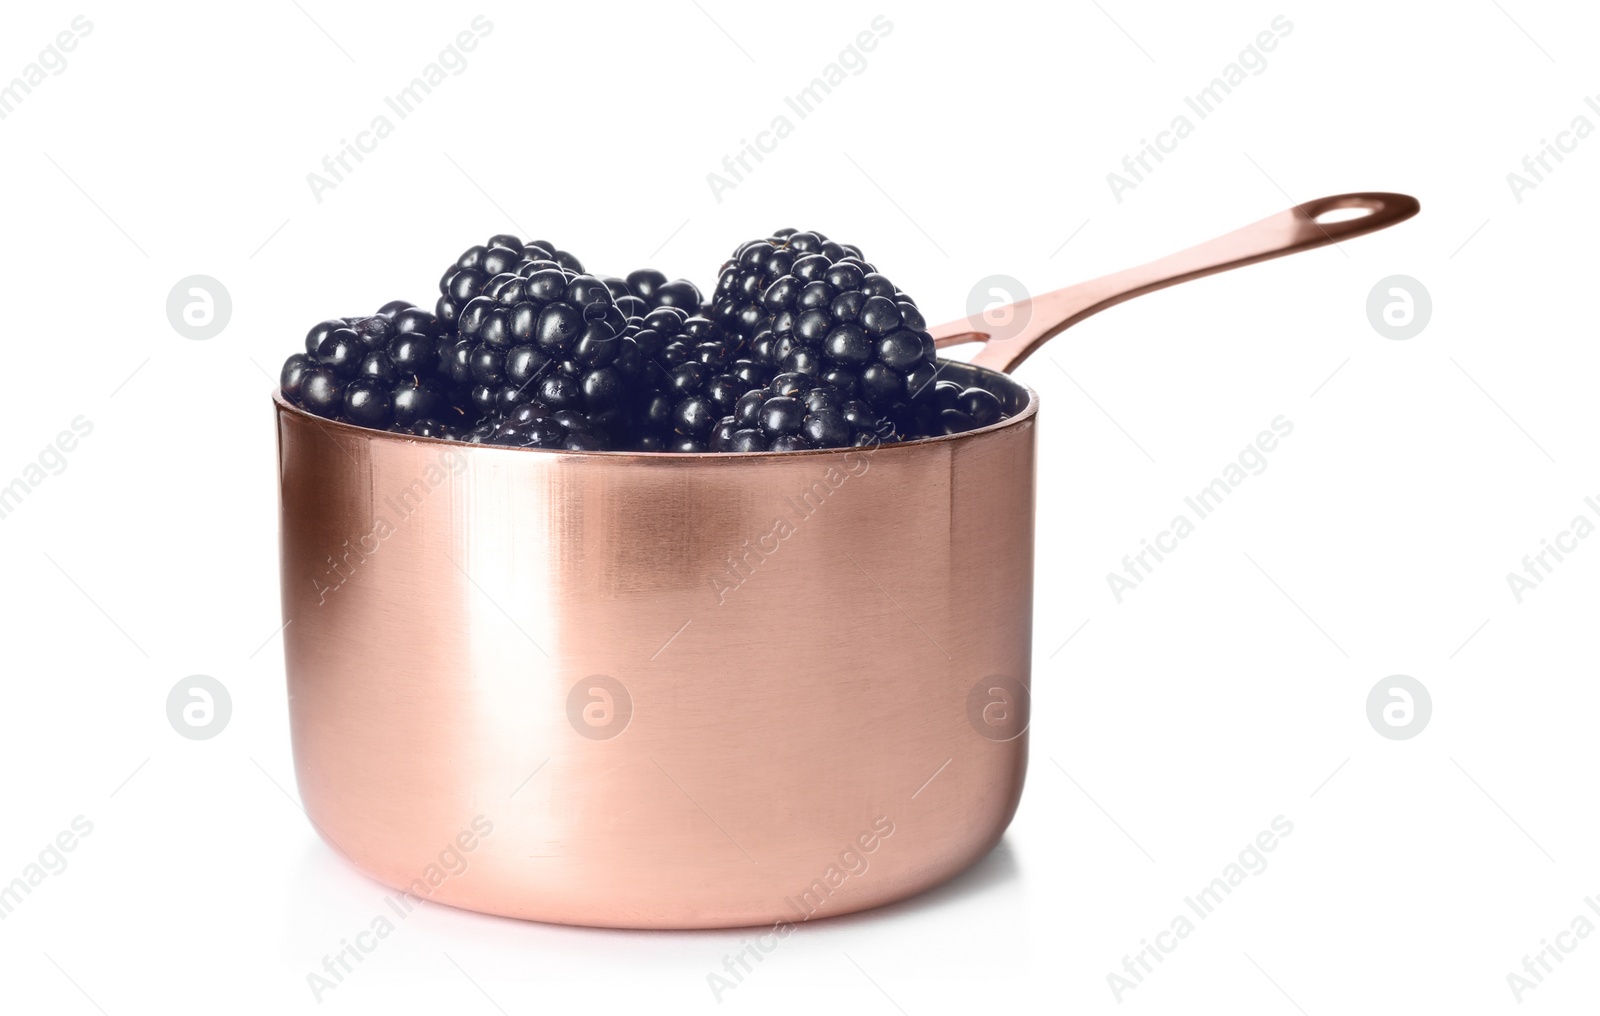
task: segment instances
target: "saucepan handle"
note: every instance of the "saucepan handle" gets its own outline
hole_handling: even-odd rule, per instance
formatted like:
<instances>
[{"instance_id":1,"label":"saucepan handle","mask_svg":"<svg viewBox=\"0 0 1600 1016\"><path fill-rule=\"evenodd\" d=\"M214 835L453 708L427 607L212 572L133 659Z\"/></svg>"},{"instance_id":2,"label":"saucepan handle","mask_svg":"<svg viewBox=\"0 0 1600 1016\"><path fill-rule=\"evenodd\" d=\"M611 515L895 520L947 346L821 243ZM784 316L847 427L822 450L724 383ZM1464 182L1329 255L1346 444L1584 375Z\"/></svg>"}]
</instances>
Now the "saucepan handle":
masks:
<instances>
[{"instance_id":1,"label":"saucepan handle","mask_svg":"<svg viewBox=\"0 0 1600 1016\"><path fill-rule=\"evenodd\" d=\"M1146 264L1021 301L931 330L939 348L971 342L985 343L971 362L1008 374L1051 337L1095 313L1135 297L1193 279L1371 233L1410 218L1421 209L1416 197L1379 191L1336 195L1309 201L1190 248Z\"/></svg>"}]
</instances>

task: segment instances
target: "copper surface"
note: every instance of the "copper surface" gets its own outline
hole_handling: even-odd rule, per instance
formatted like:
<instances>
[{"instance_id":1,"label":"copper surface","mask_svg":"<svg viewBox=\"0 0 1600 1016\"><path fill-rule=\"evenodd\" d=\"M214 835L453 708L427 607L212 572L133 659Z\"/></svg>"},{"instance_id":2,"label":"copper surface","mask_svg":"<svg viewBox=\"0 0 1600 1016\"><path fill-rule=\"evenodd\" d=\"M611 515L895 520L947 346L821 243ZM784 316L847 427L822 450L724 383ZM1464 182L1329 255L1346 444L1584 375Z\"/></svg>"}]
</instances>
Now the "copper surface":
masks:
<instances>
[{"instance_id":1,"label":"copper surface","mask_svg":"<svg viewBox=\"0 0 1600 1016\"><path fill-rule=\"evenodd\" d=\"M1010 372L1048 339L1090 315L1140 295L1204 276L1349 239L1387 227L1410 218L1420 210L1420 203L1410 195L1382 192L1340 194L1306 202L1216 238L1152 262L1017 302L1005 309L1004 321L1015 322L1004 335L992 335L979 321L965 318L931 330L939 348L979 341L986 343L970 362L998 371ZM1343 220L1319 222L1316 218L1344 209L1363 209L1368 214Z\"/></svg>"},{"instance_id":2,"label":"copper surface","mask_svg":"<svg viewBox=\"0 0 1600 1016\"><path fill-rule=\"evenodd\" d=\"M279 400L285 636L297 778L304 807L319 831L358 866L390 886L406 887L480 814L491 823L460 876L446 878L428 898L472 909L555 922L644 928L738 926L844 913L909 895L942 881L987 853L1008 824L1022 790L1027 735L996 741L968 721L971 689L992 677L1027 683L1031 638L1034 400L1011 384L1020 414L1004 425L954 439L859 450L757 455L559 454L412 439L319 420ZM606 740L582 735L605 725L626 699L632 706L625 728ZM569 719L568 699L575 684L590 713Z\"/></svg>"},{"instance_id":3,"label":"copper surface","mask_svg":"<svg viewBox=\"0 0 1600 1016\"><path fill-rule=\"evenodd\" d=\"M296 775L305 810L322 837L371 877L420 897L478 911L553 922L635 928L694 928L796 923L888 903L936 885L979 859L999 841L1019 802L1027 762L1037 396L999 372L947 362L941 376L994 390L1013 415L1003 423L965 434L872 449L743 454L566 453L457 444L363 429L317 418L277 398L284 637ZM1047 336L1101 307L1182 280L1319 243L1281 215L1161 263L1035 299L1029 334L988 343L979 358L1010 368ZM1383 195L1380 215L1403 219L1398 195ZM1328 226L1338 239L1366 229Z\"/></svg>"}]
</instances>

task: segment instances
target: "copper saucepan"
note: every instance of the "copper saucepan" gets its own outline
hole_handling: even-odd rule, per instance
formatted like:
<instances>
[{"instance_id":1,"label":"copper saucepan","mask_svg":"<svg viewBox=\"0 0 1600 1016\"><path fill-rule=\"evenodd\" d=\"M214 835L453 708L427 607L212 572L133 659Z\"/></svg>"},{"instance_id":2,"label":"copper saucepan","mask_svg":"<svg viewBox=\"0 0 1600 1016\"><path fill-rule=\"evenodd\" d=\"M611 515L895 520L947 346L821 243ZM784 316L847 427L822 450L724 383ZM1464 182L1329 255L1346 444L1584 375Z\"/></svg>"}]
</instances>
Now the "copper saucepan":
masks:
<instances>
[{"instance_id":1,"label":"copper saucepan","mask_svg":"<svg viewBox=\"0 0 1600 1016\"><path fill-rule=\"evenodd\" d=\"M1015 308L1019 332L987 341L971 364L946 362L942 376L994 392L1011 418L970 433L877 448L757 454L565 453L457 444L362 429L312 416L277 397L285 648L296 773L306 813L325 839L371 877L416 896L483 912L561 923L634 928L698 928L776 924L855 911L914 895L962 871L996 845L1018 805L1027 761L1037 395L1005 375L1054 333L1107 306L1177 282L1361 235L1409 218L1420 206L1406 195L1367 192L1312 201L1154 263L1030 299ZM934 331L941 346L991 338L966 319ZM1363 217L1316 221L1347 207Z\"/></svg>"}]
</instances>

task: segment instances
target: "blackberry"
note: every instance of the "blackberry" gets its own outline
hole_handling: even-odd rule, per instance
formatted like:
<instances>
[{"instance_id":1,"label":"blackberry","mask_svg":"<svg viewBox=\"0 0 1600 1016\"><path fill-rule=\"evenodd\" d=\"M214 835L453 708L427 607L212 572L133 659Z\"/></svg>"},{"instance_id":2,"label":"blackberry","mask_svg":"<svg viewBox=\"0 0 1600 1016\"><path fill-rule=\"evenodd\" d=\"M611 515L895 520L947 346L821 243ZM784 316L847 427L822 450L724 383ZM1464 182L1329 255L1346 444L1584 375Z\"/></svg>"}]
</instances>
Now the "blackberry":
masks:
<instances>
[{"instance_id":1,"label":"blackberry","mask_svg":"<svg viewBox=\"0 0 1600 1016\"><path fill-rule=\"evenodd\" d=\"M458 315L458 335L448 356L448 372L456 384L467 387L469 409L482 419L535 401L551 411L583 412L601 434L621 430L628 387L627 376L639 370L635 343L625 335L629 323L603 280L568 269L553 260L534 258L523 261L515 272L504 272L492 277Z\"/></svg>"},{"instance_id":2,"label":"blackberry","mask_svg":"<svg viewBox=\"0 0 1600 1016\"><path fill-rule=\"evenodd\" d=\"M400 300L384 304L375 314L322 321L308 331L303 350L286 359L279 377L284 398L318 416L396 433L506 446L586 451L625 448L687 452L859 447L968 430L1005 420L1004 404L990 392L940 380L934 345L914 301L863 259L860 250L815 233L786 230L741 245L723 266L709 305L694 284L648 268L618 278L589 275L575 257L549 243L500 234L464 252L442 276L435 314Z\"/></svg>"},{"instance_id":3,"label":"blackberry","mask_svg":"<svg viewBox=\"0 0 1600 1016\"><path fill-rule=\"evenodd\" d=\"M654 370L652 387L644 393L637 420L637 447L642 450L706 451L716 423L732 412L739 397L751 388L749 384L718 368L691 359L665 372Z\"/></svg>"},{"instance_id":4,"label":"blackberry","mask_svg":"<svg viewBox=\"0 0 1600 1016\"><path fill-rule=\"evenodd\" d=\"M714 426L708 448L713 451L792 451L813 448L868 447L902 440L892 422L876 413L867 403L806 375L791 372L777 375L767 386L747 392L737 399L733 413L723 418Z\"/></svg>"},{"instance_id":5,"label":"blackberry","mask_svg":"<svg viewBox=\"0 0 1600 1016\"><path fill-rule=\"evenodd\" d=\"M320 322L307 333L305 353L297 353L286 359L279 377L284 398L320 416L378 429L394 425L405 429L423 418L441 422L460 417L449 383L440 374L441 325L435 316L404 301L394 301L381 308L378 314Z\"/></svg>"},{"instance_id":6,"label":"blackberry","mask_svg":"<svg viewBox=\"0 0 1600 1016\"><path fill-rule=\"evenodd\" d=\"M685 279L669 280L665 274L653 269L641 269L630 273L625 279L618 280L629 295L642 302L645 311L641 313L628 315L643 317L645 312L666 306L677 307L690 315L699 314L704 300L697 286ZM613 289L614 295L622 296Z\"/></svg>"},{"instance_id":7,"label":"blackberry","mask_svg":"<svg viewBox=\"0 0 1600 1016\"><path fill-rule=\"evenodd\" d=\"M553 410L537 402L521 403L506 414L494 414L465 435L466 441L500 446L560 449L572 451L592 451L605 450L607 445L606 435L599 431L584 414L569 410Z\"/></svg>"},{"instance_id":8,"label":"blackberry","mask_svg":"<svg viewBox=\"0 0 1600 1016\"><path fill-rule=\"evenodd\" d=\"M393 432L410 434L415 436L451 440L460 439L461 431L451 424L431 419L422 419L408 427L397 425L390 428Z\"/></svg>"},{"instance_id":9,"label":"blackberry","mask_svg":"<svg viewBox=\"0 0 1600 1016\"><path fill-rule=\"evenodd\" d=\"M985 389L974 387L963 388L960 384L948 381L937 381L927 399L919 400L916 425L917 433L926 437L958 433L989 425L1008 418L998 397Z\"/></svg>"},{"instance_id":10,"label":"blackberry","mask_svg":"<svg viewBox=\"0 0 1600 1016\"><path fill-rule=\"evenodd\" d=\"M693 310L666 305L651 311L640 319L636 328L630 319L627 333L635 342L643 358L655 361L664 368L670 368L692 360L712 366L723 367L730 363L740 347L737 341L721 333L709 318L700 315Z\"/></svg>"},{"instance_id":11,"label":"blackberry","mask_svg":"<svg viewBox=\"0 0 1600 1016\"><path fill-rule=\"evenodd\" d=\"M687 279L669 280L665 274L653 269L641 269L631 273L625 278L613 276L600 276L627 319L643 318L651 311L664 306L678 307L689 314L700 313L703 299L698 288Z\"/></svg>"},{"instance_id":12,"label":"blackberry","mask_svg":"<svg viewBox=\"0 0 1600 1016\"><path fill-rule=\"evenodd\" d=\"M515 272L526 262L536 260L554 262L565 270L581 275L583 267L576 257L547 241L537 240L525 243L516 236L498 234L489 238L486 244L469 247L447 268L440 281L440 297L436 306L436 315L448 328L455 325L460 313L471 300L481 294L489 280L502 273Z\"/></svg>"},{"instance_id":13,"label":"blackberry","mask_svg":"<svg viewBox=\"0 0 1600 1016\"><path fill-rule=\"evenodd\" d=\"M768 238L749 241L739 246L722 268L713 295L711 317L726 334L751 343L772 324L772 313L762 304L763 295L774 282L789 274L796 260L807 255L820 254L831 262L849 257L860 258L859 248L831 241L821 233L780 229Z\"/></svg>"},{"instance_id":14,"label":"blackberry","mask_svg":"<svg viewBox=\"0 0 1600 1016\"><path fill-rule=\"evenodd\" d=\"M771 376L758 366L734 360L740 344L720 333L708 318L668 304L654 310L628 330L640 357L639 371L631 378L635 411L633 442L640 450L705 451L714 423L731 412L737 397Z\"/></svg>"},{"instance_id":15,"label":"blackberry","mask_svg":"<svg viewBox=\"0 0 1600 1016\"><path fill-rule=\"evenodd\" d=\"M934 342L914 301L869 264L854 255L833 259L821 252L797 257L788 273L772 282L762 296L761 305L771 316L771 344L763 351L780 370L807 374L859 397L879 411L903 419L929 391L939 372Z\"/></svg>"}]
</instances>

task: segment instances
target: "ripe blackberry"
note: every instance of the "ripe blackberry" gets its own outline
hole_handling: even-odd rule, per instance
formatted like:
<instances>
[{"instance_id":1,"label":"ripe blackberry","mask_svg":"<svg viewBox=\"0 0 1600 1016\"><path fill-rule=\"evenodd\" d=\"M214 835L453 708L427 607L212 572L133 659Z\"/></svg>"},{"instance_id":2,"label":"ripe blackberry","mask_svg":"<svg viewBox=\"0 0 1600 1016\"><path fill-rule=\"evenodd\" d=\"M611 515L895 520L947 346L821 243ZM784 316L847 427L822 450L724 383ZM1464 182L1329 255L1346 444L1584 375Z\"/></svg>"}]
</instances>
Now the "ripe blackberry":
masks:
<instances>
[{"instance_id":1,"label":"ripe blackberry","mask_svg":"<svg viewBox=\"0 0 1600 1016\"><path fill-rule=\"evenodd\" d=\"M536 260L554 262L563 269L578 274L583 273L583 267L576 257L547 241L537 240L525 243L514 235L499 234L489 238L486 244L469 247L446 270L440 281L440 297L436 307L436 316L448 327L455 326L460 313L470 301L482 292L489 280L502 273L515 272L526 262Z\"/></svg>"},{"instance_id":2,"label":"ripe blackberry","mask_svg":"<svg viewBox=\"0 0 1600 1016\"><path fill-rule=\"evenodd\" d=\"M916 432L922 436L937 436L963 432L996 423L1008 418L998 397L985 389L974 387L963 388L959 383L938 380L927 397L919 401L916 413Z\"/></svg>"},{"instance_id":3,"label":"ripe blackberry","mask_svg":"<svg viewBox=\"0 0 1600 1016\"><path fill-rule=\"evenodd\" d=\"M698 313L704 302L700 289L687 279L668 280L664 274L652 269L640 269L627 275L626 281L633 292L647 301L652 307L669 306L679 307L693 313Z\"/></svg>"},{"instance_id":4,"label":"ripe blackberry","mask_svg":"<svg viewBox=\"0 0 1600 1016\"><path fill-rule=\"evenodd\" d=\"M721 333L708 318L668 304L654 310L636 323L630 320L630 335L640 356L639 372L630 378L634 408L632 444L642 450L705 451L713 424L730 412L738 396L764 382L771 374L759 365L734 360L740 344Z\"/></svg>"},{"instance_id":5,"label":"ripe blackberry","mask_svg":"<svg viewBox=\"0 0 1600 1016\"><path fill-rule=\"evenodd\" d=\"M621 278L588 275L576 258L549 243L500 234L464 252L443 275L435 314L397 300L369 315L323 321L308 331L304 348L285 361L280 377L284 397L314 414L374 429L505 446L581 450L740 451L856 447L969 430L1005 419L1003 403L985 390L940 381L933 343L914 301L863 259L859 250L814 232L783 231L741 245L723 267L709 305L694 284L645 268Z\"/></svg>"},{"instance_id":6,"label":"ripe blackberry","mask_svg":"<svg viewBox=\"0 0 1600 1016\"><path fill-rule=\"evenodd\" d=\"M738 342L719 331L710 319L699 314L693 309L665 305L652 310L640 319L636 328L630 319L627 333L637 344L641 357L654 361L664 368L670 368L692 360L716 367L723 367L730 363L740 348Z\"/></svg>"},{"instance_id":7,"label":"ripe blackberry","mask_svg":"<svg viewBox=\"0 0 1600 1016\"><path fill-rule=\"evenodd\" d=\"M414 436L452 440L458 440L461 436L461 430L451 424L431 419L422 419L408 427L396 425L389 429L394 432L409 434Z\"/></svg>"},{"instance_id":8,"label":"ripe blackberry","mask_svg":"<svg viewBox=\"0 0 1600 1016\"><path fill-rule=\"evenodd\" d=\"M762 308L771 314L771 343L764 351L779 369L815 377L856 395L881 412L903 418L930 389L939 372L934 342L914 301L856 255L831 260L824 252L797 257L787 274L773 281L762 296Z\"/></svg>"},{"instance_id":9,"label":"ripe blackberry","mask_svg":"<svg viewBox=\"0 0 1600 1016\"><path fill-rule=\"evenodd\" d=\"M732 412L739 396L750 389L751 385L724 369L690 359L666 371L651 363L651 384L643 394L636 418L635 446L640 450L703 451L707 449L715 424Z\"/></svg>"},{"instance_id":10,"label":"ripe blackberry","mask_svg":"<svg viewBox=\"0 0 1600 1016\"><path fill-rule=\"evenodd\" d=\"M626 376L639 370L633 341L625 336L628 322L603 280L565 268L553 260L535 258L524 260L515 272L504 272L492 277L458 315L458 335L448 357L448 373L457 384L467 388L469 410L482 419L535 401L552 411L571 411L585 414L598 432L608 434L621 429L628 387Z\"/></svg>"},{"instance_id":11,"label":"ripe blackberry","mask_svg":"<svg viewBox=\"0 0 1600 1016\"><path fill-rule=\"evenodd\" d=\"M611 293L617 306L628 320L644 318L651 311L664 306L677 307L692 315L701 312L702 298L699 289L687 279L668 280L665 274L653 269L642 269L631 273L625 278L613 276L600 276Z\"/></svg>"},{"instance_id":12,"label":"ripe blackberry","mask_svg":"<svg viewBox=\"0 0 1600 1016\"><path fill-rule=\"evenodd\" d=\"M848 257L860 258L860 249L832 241L820 233L780 229L768 238L749 241L739 246L722 268L714 291L711 317L725 333L751 343L771 325L772 313L763 306L762 296L772 284L789 273L796 260L807 255L820 254L831 262Z\"/></svg>"},{"instance_id":13,"label":"ripe blackberry","mask_svg":"<svg viewBox=\"0 0 1600 1016\"><path fill-rule=\"evenodd\" d=\"M288 357L279 378L284 398L318 415L374 428L409 427L423 418L443 422L462 415L454 406L450 384L439 374L441 325L434 315L400 300L381 307L379 314L320 322L307 333L306 352Z\"/></svg>"},{"instance_id":14,"label":"ripe blackberry","mask_svg":"<svg viewBox=\"0 0 1600 1016\"><path fill-rule=\"evenodd\" d=\"M606 435L594 426L584 414L569 410L553 410L537 402L521 403L506 414L494 414L465 435L468 442L511 447L562 449L572 451L599 451L608 448Z\"/></svg>"},{"instance_id":15,"label":"ripe blackberry","mask_svg":"<svg viewBox=\"0 0 1600 1016\"><path fill-rule=\"evenodd\" d=\"M791 372L777 375L768 386L747 392L737 399L733 413L720 420L713 429L709 446L711 451L792 451L813 448L866 447L884 443L895 443L903 439L890 421L873 411L867 403L806 375Z\"/></svg>"}]
</instances>

